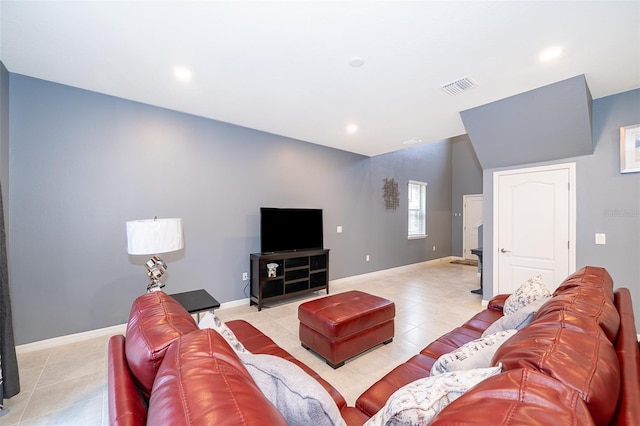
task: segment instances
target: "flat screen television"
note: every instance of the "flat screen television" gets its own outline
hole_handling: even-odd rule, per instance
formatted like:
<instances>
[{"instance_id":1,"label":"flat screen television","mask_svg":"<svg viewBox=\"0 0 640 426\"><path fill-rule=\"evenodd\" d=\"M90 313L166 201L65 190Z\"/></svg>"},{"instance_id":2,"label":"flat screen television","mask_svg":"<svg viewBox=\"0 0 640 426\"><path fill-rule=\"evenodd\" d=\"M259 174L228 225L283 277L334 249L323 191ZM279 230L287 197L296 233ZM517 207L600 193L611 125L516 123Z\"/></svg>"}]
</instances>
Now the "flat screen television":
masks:
<instances>
[{"instance_id":1,"label":"flat screen television","mask_svg":"<svg viewBox=\"0 0 640 426\"><path fill-rule=\"evenodd\" d=\"M261 252L266 253L284 251L293 251L323 248L323 218L322 209L283 208L260 207L260 234Z\"/></svg>"}]
</instances>

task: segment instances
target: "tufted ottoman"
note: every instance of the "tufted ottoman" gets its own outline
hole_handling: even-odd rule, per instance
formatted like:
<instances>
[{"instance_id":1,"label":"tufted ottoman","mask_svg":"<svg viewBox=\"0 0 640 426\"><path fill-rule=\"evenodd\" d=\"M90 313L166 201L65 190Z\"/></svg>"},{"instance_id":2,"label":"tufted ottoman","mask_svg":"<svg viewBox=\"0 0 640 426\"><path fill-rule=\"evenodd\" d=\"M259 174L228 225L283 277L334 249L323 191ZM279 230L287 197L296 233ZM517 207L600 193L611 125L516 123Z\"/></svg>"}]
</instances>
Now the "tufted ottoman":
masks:
<instances>
[{"instance_id":1,"label":"tufted ottoman","mask_svg":"<svg viewBox=\"0 0 640 426\"><path fill-rule=\"evenodd\" d=\"M359 291L348 291L313 300L302 304L298 307L299 331L299 337L303 347L312 350L324 358L329 365L335 369L343 365L346 360L382 343L386 344L392 342L394 335L394 326L395 306L393 302L383 298Z\"/></svg>"}]
</instances>

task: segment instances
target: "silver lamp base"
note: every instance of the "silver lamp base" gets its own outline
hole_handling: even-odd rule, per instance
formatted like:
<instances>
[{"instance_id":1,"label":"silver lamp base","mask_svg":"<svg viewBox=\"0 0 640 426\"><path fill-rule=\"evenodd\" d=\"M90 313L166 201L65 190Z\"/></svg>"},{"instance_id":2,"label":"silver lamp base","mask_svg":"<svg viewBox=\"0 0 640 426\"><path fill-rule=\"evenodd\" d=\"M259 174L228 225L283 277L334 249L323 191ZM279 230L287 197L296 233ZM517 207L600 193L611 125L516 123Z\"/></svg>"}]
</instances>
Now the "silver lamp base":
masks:
<instances>
[{"instance_id":1,"label":"silver lamp base","mask_svg":"<svg viewBox=\"0 0 640 426\"><path fill-rule=\"evenodd\" d=\"M150 260L146 262L147 275L150 279L150 282L147 287L147 292L158 291L165 285L158 279L167 271L167 266L162 259L158 255L154 255Z\"/></svg>"}]
</instances>

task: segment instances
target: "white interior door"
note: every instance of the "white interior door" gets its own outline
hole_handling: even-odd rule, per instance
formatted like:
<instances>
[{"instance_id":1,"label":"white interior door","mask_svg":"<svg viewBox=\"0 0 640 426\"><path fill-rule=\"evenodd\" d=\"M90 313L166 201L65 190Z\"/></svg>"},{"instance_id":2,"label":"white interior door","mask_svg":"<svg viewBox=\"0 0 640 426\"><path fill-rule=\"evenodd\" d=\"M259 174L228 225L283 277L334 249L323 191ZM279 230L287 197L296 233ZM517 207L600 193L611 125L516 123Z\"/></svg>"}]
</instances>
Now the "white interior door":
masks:
<instances>
[{"instance_id":1,"label":"white interior door","mask_svg":"<svg viewBox=\"0 0 640 426\"><path fill-rule=\"evenodd\" d=\"M483 196L480 194L475 194L473 195L463 195L463 258L477 260L477 257L471 253L471 249L478 247L478 227L482 222L482 216Z\"/></svg>"},{"instance_id":2,"label":"white interior door","mask_svg":"<svg viewBox=\"0 0 640 426\"><path fill-rule=\"evenodd\" d=\"M494 175L494 248L494 266L497 278L496 294L511 293L518 288L520 284L535 275L541 274L545 284L552 292L561 281L575 269L575 163L499 172Z\"/></svg>"}]
</instances>

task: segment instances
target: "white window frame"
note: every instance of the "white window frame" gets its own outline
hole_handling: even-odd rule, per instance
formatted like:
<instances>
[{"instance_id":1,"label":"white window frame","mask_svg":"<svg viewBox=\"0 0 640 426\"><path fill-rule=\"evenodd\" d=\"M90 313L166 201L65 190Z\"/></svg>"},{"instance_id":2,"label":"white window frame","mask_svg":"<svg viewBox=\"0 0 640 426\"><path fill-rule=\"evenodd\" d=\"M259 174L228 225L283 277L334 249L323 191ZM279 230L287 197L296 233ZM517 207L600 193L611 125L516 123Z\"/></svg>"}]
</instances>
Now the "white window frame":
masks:
<instances>
[{"instance_id":1,"label":"white window frame","mask_svg":"<svg viewBox=\"0 0 640 426\"><path fill-rule=\"evenodd\" d=\"M407 233L408 239L418 239L427 237L426 228L426 222L427 218L426 211L426 197L427 183L413 180L409 180L407 186L407 193L408 209L407 219L408 231ZM420 200L418 200L419 205L419 209L411 208L412 202L411 198L412 193L411 188L413 186L420 186ZM416 213L416 211L420 222L418 226L417 232L412 232L411 222Z\"/></svg>"}]
</instances>

